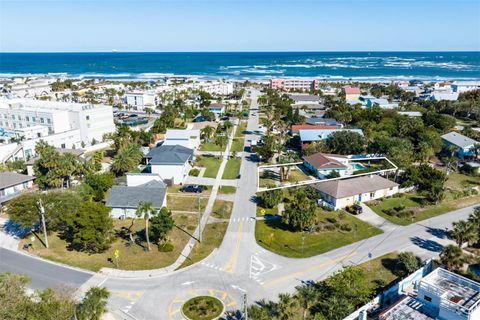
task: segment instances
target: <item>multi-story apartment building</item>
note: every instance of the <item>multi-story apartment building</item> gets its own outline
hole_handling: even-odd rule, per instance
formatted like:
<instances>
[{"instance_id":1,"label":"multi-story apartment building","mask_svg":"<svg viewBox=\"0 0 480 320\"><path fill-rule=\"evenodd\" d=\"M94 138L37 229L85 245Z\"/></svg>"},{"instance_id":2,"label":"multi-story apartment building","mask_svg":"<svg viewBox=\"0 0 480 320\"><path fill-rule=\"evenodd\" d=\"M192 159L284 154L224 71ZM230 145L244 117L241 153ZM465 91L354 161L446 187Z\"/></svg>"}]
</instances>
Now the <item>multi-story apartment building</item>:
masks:
<instances>
[{"instance_id":1,"label":"multi-story apartment building","mask_svg":"<svg viewBox=\"0 0 480 320\"><path fill-rule=\"evenodd\" d=\"M30 140L26 140L21 143L26 147L28 145L30 149L34 149L34 141L42 139L59 148L65 148L80 147L85 145L89 145L96 141L102 141L104 134L115 132L115 126L113 120L112 106L102 105L95 105L79 103L54 102L29 99L0 99L0 127L8 130L21 131L26 128L33 128L38 126L42 126L48 128L48 135L39 137L38 135ZM34 152L31 150L27 156L31 156Z\"/></svg>"},{"instance_id":2,"label":"multi-story apartment building","mask_svg":"<svg viewBox=\"0 0 480 320\"><path fill-rule=\"evenodd\" d=\"M314 90L319 90L319 80L313 80L298 78L292 78L290 79L270 79L270 88L275 89L291 91L294 90L301 90L305 91Z\"/></svg>"},{"instance_id":3,"label":"multi-story apartment building","mask_svg":"<svg viewBox=\"0 0 480 320\"><path fill-rule=\"evenodd\" d=\"M153 92L129 92L125 94L125 101L127 105L134 108L138 110L143 110L146 108L155 108L156 102L156 94Z\"/></svg>"}]
</instances>

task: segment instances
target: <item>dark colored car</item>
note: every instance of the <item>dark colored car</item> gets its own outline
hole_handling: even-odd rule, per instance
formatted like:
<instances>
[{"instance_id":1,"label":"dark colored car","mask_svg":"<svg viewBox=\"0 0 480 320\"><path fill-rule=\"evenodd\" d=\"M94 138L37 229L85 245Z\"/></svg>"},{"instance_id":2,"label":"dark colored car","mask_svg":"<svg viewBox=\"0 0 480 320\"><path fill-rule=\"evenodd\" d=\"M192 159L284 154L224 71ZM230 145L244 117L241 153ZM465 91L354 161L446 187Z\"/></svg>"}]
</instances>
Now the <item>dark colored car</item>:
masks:
<instances>
[{"instance_id":1,"label":"dark colored car","mask_svg":"<svg viewBox=\"0 0 480 320\"><path fill-rule=\"evenodd\" d=\"M348 207L347 210L349 212L355 215L361 214L363 212L363 208L359 205L358 204L354 204L354 205Z\"/></svg>"},{"instance_id":2,"label":"dark colored car","mask_svg":"<svg viewBox=\"0 0 480 320\"><path fill-rule=\"evenodd\" d=\"M200 193L207 189L205 186L201 185L185 185L187 186L183 186L180 190L181 192L196 193Z\"/></svg>"}]
</instances>

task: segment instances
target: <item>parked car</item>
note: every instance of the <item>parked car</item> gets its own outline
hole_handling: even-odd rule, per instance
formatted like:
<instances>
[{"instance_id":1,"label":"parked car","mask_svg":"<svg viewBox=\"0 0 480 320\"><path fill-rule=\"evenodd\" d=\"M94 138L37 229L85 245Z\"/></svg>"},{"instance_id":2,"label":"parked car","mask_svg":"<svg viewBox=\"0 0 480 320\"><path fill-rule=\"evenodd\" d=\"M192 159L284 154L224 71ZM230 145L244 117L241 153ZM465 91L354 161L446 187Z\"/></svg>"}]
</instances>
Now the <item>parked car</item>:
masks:
<instances>
[{"instance_id":1,"label":"parked car","mask_svg":"<svg viewBox=\"0 0 480 320\"><path fill-rule=\"evenodd\" d=\"M205 189L206 191L207 187L202 185L184 185L180 190L181 192L194 193L202 193Z\"/></svg>"},{"instance_id":2,"label":"parked car","mask_svg":"<svg viewBox=\"0 0 480 320\"><path fill-rule=\"evenodd\" d=\"M356 215L361 214L363 212L363 208L359 205L358 204L354 204L354 205L347 207L346 210L350 213Z\"/></svg>"}]
</instances>

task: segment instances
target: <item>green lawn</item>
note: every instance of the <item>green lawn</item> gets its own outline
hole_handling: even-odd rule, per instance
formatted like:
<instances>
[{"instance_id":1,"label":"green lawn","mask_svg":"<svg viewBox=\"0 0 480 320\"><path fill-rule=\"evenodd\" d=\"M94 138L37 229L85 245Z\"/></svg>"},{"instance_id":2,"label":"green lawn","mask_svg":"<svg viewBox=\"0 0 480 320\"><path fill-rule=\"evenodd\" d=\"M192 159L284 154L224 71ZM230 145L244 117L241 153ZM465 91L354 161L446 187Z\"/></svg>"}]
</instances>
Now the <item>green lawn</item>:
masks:
<instances>
[{"instance_id":1,"label":"green lawn","mask_svg":"<svg viewBox=\"0 0 480 320\"><path fill-rule=\"evenodd\" d=\"M218 193L221 194L232 194L236 193L236 187L232 186L220 186L218 190Z\"/></svg>"},{"instance_id":2,"label":"green lawn","mask_svg":"<svg viewBox=\"0 0 480 320\"><path fill-rule=\"evenodd\" d=\"M202 235L202 241L200 244L197 242L194 247L187 259L185 260L179 268L183 268L199 261L207 257L214 249L219 247L223 240L228 224L227 222L222 222L216 223L207 224L204 229Z\"/></svg>"},{"instance_id":3,"label":"green lawn","mask_svg":"<svg viewBox=\"0 0 480 320\"><path fill-rule=\"evenodd\" d=\"M398 252L393 252L361 264L355 267L361 269L365 272L365 277L366 281L370 284L372 291L376 291L376 293L380 293L386 287L390 284L398 280L400 275L398 268Z\"/></svg>"},{"instance_id":4,"label":"green lawn","mask_svg":"<svg viewBox=\"0 0 480 320\"><path fill-rule=\"evenodd\" d=\"M241 158L230 158L228 160L223 173L222 179L237 179L239 174L241 163Z\"/></svg>"},{"instance_id":5,"label":"green lawn","mask_svg":"<svg viewBox=\"0 0 480 320\"><path fill-rule=\"evenodd\" d=\"M231 151L239 152L243 152L244 150L244 139L243 137L241 138L234 138L232 142Z\"/></svg>"},{"instance_id":6,"label":"green lawn","mask_svg":"<svg viewBox=\"0 0 480 320\"><path fill-rule=\"evenodd\" d=\"M452 200L444 201L437 205L433 205L421 206L419 202L421 198L413 193L409 193L397 198L389 198L382 200L376 205L368 204L377 214L396 224L403 225L407 225L446 213L454 210L473 205L480 202L480 195ZM414 213L413 217L404 218L388 215L384 211L401 205L405 205L406 210L412 210Z\"/></svg>"},{"instance_id":7,"label":"green lawn","mask_svg":"<svg viewBox=\"0 0 480 320\"><path fill-rule=\"evenodd\" d=\"M203 177L210 178L216 178L220 165L222 160L221 159L214 156L208 156L202 155L204 156L197 156L196 165L201 167L205 167L206 169L204 174Z\"/></svg>"},{"instance_id":8,"label":"green lawn","mask_svg":"<svg viewBox=\"0 0 480 320\"><path fill-rule=\"evenodd\" d=\"M309 180L308 176L301 170L299 169L294 169L290 171L290 174L288 178L288 182L293 183Z\"/></svg>"},{"instance_id":9,"label":"green lawn","mask_svg":"<svg viewBox=\"0 0 480 320\"><path fill-rule=\"evenodd\" d=\"M278 207L276 206L272 208L264 208L258 205L257 204L256 215L258 217L262 217L266 215L278 215Z\"/></svg>"},{"instance_id":10,"label":"green lawn","mask_svg":"<svg viewBox=\"0 0 480 320\"><path fill-rule=\"evenodd\" d=\"M362 221L349 214L343 213L338 211L332 212L327 212L317 208L317 216L319 231L312 233L292 232L282 223L280 219L259 221L256 224L255 234L257 242L266 249L287 257L297 258L315 256L332 250L382 233L381 230ZM304 244L304 251L302 255L301 235L305 235Z\"/></svg>"},{"instance_id":11,"label":"green lawn","mask_svg":"<svg viewBox=\"0 0 480 320\"><path fill-rule=\"evenodd\" d=\"M214 143L216 142L212 141L210 142L206 142L202 143L200 147L200 151L225 151L226 149L226 143L223 147L223 148L216 144Z\"/></svg>"},{"instance_id":12,"label":"green lawn","mask_svg":"<svg viewBox=\"0 0 480 320\"><path fill-rule=\"evenodd\" d=\"M259 187L275 186L278 180L279 179L277 174L269 169L264 169L263 171L259 173L260 177L259 178Z\"/></svg>"},{"instance_id":13,"label":"green lawn","mask_svg":"<svg viewBox=\"0 0 480 320\"><path fill-rule=\"evenodd\" d=\"M239 125L236 130L235 135L236 138L243 138L245 136L244 131L245 131L247 126L247 122L245 121L241 121Z\"/></svg>"},{"instance_id":14,"label":"green lawn","mask_svg":"<svg viewBox=\"0 0 480 320\"><path fill-rule=\"evenodd\" d=\"M469 176L455 172L451 172L448 177L448 179L445 185L446 188L454 190L462 190L468 187L480 186L480 178L476 177Z\"/></svg>"},{"instance_id":15,"label":"green lawn","mask_svg":"<svg viewBox=\"0 0 480 320\"><path fill-rule=\"evenodd\" d=\"M116 237L110 248L106 252L95 254L90 254L67 249L67 243L59 237L57 233L53 233L49 235L49 247L47 250L38 239L33 242L33 249L30 253L37 255L46 259L97 272L103 267L116 268L114 261L114 253L117 248L119 252L118 264L120 269L127 270L138 270L162 268L171 264L176 260L190 238L190 234L196 227L198 222L197 215L179 215L173 214L175 225L168 235L169 238L174 247L173 252L160 252L157 246L152 243L150 252L145 251L145 243L135 244L131 245L124 229L130 227L131 219L121 220L113 219ZM143 229L145 224L143 219L136 219L132 230L135 232ZM32 243L29 236L20 242L19 247L21 249L25 243Z\"/></svg>"},{"instance_id":16,"label":"green lawn","mask_svg":"<svg viewBox=\"0 0 480 320\"><path fill-rule=\"evenodd\" d=\"M228 219L230 218L233 206L233 202L229 201L220 200L216 199L214 203L212 211L212 216L219 219Z\"/></svg>"}]
</instances>

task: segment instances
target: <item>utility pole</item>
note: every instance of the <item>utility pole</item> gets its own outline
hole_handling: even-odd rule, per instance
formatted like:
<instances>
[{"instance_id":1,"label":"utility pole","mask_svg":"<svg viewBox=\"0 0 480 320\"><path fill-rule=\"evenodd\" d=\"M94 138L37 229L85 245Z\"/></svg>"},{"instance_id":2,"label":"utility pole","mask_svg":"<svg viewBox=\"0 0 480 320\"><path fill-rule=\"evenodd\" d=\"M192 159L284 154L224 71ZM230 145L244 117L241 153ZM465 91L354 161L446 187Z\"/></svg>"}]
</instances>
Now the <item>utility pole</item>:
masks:
<instances>
[{"instance_id":1,"label":"utility pole","mask_svg":"<svg viewBox=\"0 0 480 320\"><path fill-rule=\"evenodd\" d=\"M45 215L45 210L42 203L42 202L41 198L38 202L39 210L40 212L43 229L44 236L45 240L45 245L47 249L49 247L48 242L47 232L46 228Z\"/></svg>"},{"instance_id":2,"label":"utility pole","mask_svg":"<svg viewBox=\"0 0 480 320\"><path fill-rule=\"evenodd\" d=\"M200 193L197 194L198 200L198 215L199 223L198 221L199 237L199 242L201 242L202 235L201 220L201 212L200 197Z\"/></svg>"}]
</instances>

